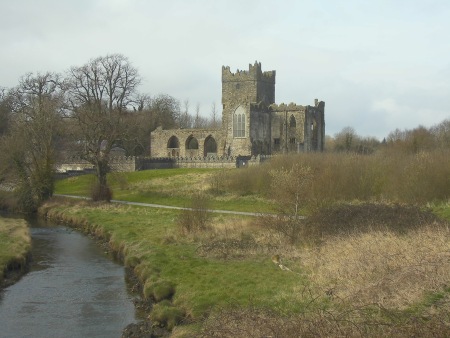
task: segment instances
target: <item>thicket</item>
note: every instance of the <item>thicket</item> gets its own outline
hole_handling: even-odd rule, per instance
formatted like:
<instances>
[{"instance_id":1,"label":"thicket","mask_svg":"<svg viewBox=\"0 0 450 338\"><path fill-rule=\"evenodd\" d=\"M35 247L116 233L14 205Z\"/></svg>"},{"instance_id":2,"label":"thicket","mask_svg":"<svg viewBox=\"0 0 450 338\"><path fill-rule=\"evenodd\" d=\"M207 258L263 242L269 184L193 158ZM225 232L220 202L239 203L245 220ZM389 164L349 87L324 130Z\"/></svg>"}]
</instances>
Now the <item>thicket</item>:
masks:
<instances>
[{"instance_id":1,"label":"thicket","mask_svg":"<svg viewBox=\"0 0 450 338\"><path fill-rule=\"evenodd\" d=\"M325 295L333 306L314 306L299 315L282 316L261 308L227 308L212 314L205 323L203 337L291 336L358 336L377 337L383 335L403 337L412 336L449 336L449 273L448 257L449 224L423 208L426 204L447 202L450 198L450 122L445 122L428 130L422 127L409 131L391 133L386 141L377 145L376 151L358 151L367 148L354 146L355 137L349 133L340 135L343 146L335 147L332 152L303 154L292 156L279 156L259 167L228 172L222 188L242 195L263 194L274 201L276 215L269 215L255 220L252 225L279 236L279 242L271 240L272 247L267 246L267 253L276 250L293 271L307 271L311 282L311 304L316 304ZM298 216L299 209L308 216L304 218ZM259 251L253 247L247 250L247 254Z\"/></svg>"},{"instance_id":2,"label":"thicket","mask_svg":"<svg viewBox=\"0 0 450 338\"><path fill-rule=\"evenodd\" d=\"M450 118L436 125L429 128L423 126L419 126L411 130L403 130L397 129L389 133L389 135L381 141L373 137L363 137L357 134L353 128L349 127L344 128L333 136L327 136L325 142L325 147L328 152L342 152L362 154L372 154L380 150L408 153L416 153L438 149L450 149Z\"/></svg>"},{"instance_id":3,"label":"thicket","mask_svg":"<svg viewBox=\"0 0 450 338\"><path fill-rule=\"evenodd\" d=\"M129 181L142 188L149 186L166 193L189 192L192 202L179 216L173 211L95 203L58 207L64 218L93 224L92 231L107 233L111 245L124 255L125 264L134 270L143 283L144 298L157 302L149 316L154 324L173 328L173 337L183 336L180 332L194 331L190 336L213 337L368 336L447 336L449 332L449 234L449 225L419 206L351 200L339 205L322 203L316 195L305 193L316 189L319 166L334 158L326 172L330 174L342 165L361 169L377 164L377 156L394 161L388 154L362 156L342 154L309 154L293 157L278 157L260 167L217 171L217 177L212 179L210 187L195 182L202 182L214 172L189 172L200 177L182 175L178 178L168 171L152 172L152 182ZM263 218L207 214L209 193L220 193L229 183L245 196L258 189L274 200L278 216L267 216L267 227L260 227ZM323 208L305 219L301 217L303 205ZM433 158L433 154L405 154L404 159L413 162L422 157ZM225 190L217 200L242 199ZM358 170L348 173L342 168L337 174L355 176ZM233 183L233 172L245 178ZM132 175L148 179L148 173L140 172ZM300 230L283 233L281 229ZM448 167L448 161L440 164Z\"/></svg>"},{"instance_id":4,"label":"thicket","mask_svg":"<svg viewBox=\"0 0 450 338\"><path fill-rule=\"evenodd\" d=\"M260 166L227 172L223 181L223 189L242 195L251 194L262 194L270 198L282 192L278 190L276 185L277 175L272 174L278 172L280 176L296 167L307 168L310 172L310 183L302 191L303 207L316 208L343 201L353 201L390 202L420 204L436 201L447 201L450 197L450 150L446 149L413 154L409 153L381 151L369 156L350 153L318 153L302 154L294 156L279 156ZM295 184L294 176L291 183Z\"/></svg>"}]
</instances>

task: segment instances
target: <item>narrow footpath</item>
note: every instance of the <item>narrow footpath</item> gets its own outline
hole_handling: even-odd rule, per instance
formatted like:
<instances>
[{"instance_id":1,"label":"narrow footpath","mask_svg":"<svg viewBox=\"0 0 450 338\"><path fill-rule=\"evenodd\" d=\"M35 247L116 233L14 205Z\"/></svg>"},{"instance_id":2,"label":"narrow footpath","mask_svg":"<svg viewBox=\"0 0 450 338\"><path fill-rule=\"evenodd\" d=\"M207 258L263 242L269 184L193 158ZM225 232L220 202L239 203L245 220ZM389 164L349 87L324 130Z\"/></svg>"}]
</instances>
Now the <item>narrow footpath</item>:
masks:
<instances>
[{"instance_id":1,"label":"narrow footpath","mask_svg":"<svg viewBox=\"0 0 450 338\"><path fill-rule=\"evenodd\" d=\"M193 208L181 207L164 205L149 203L134 202L118 200L111 200L112 203L115 203L129 205L133 205L145 207L158 208L168 209L183 210L194 210ZM252 212L248 212L232 211L226 210L206 209L207 212L215 213L230 214L237 215L252 216L256 216L269 215L271 214L256 213ZM90 200L90 198L81 196L72 195L58 194L54 194L54 196L61 197L73 198L78 199Z\"/></svg>"}]
</instances>

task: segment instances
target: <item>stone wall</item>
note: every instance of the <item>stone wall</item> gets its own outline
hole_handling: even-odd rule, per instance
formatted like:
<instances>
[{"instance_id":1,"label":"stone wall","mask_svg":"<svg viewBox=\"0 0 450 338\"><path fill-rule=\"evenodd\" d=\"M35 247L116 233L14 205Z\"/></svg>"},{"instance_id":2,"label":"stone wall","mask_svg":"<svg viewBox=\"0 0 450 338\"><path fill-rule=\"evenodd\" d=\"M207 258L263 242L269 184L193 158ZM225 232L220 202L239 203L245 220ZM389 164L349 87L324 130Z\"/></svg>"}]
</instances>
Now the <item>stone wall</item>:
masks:
<instances>
[{"instance_id":1,"label":"stone wall","mask_svg":"<svg viewBox=\"0 0 450 338\"><path fill-rule=\"evenodd\" d=\"M61 161L55 165L55 170L57 173L78 172L87 172L95 170L95 166L87 161L77 158L68 158ZM137 170L139 161L136 157L126 157L114 157L110 158L109 164L112 171L119 172L131 172Z\"/></svg>"},{"instance_id":2,"label":"stone wall","mask_svg":"<svg viewBox=\"0 0 450 338\"><path fill-rule=\"evenodd\" d=\"M270 104L275 102L275 83L276 71L270 71L262 72L261 63L255 62L254 66L250 63L248 71L238 70L234 73L230 72L230 67L222 67L222 103L224 106L224 111L230 103L233 105L245 102L249 103L254 102L263 102L266 104Z\"/></svg>"},{"instance_id":3,"label":"stone wall","mask_svg":"<svg viewBox=\"0 0 450 338\"><path fill-rule=\"evenodd\" d=\"M143 170L156 169L183 168L229 168L244 167L258 165L262 162L270 158L270 156L209 156L205 157L201 156L186 157L161 157L157 158L149 157L115 157L110 160L111 171L116 172L130 172ZM91 172L95 172L95 167L86 161L71 159L62 162L55 167L58 174L81 174Z\"/></svg>"},{"instance_id":4,"label":"stone wall","mask_svg":"<svg viewBox=\"0 0 450 338\"><path fill-rule=\"evenodd\" d=\"M137 166L141 170L168 168L229 168L244 167L258 165L262 162L270 158L270 156L258 156L236 157L232 156L214 157L202 157L181 157L175 158L171 157L159 158L139 158Z\"/></svg>"},{"instance_id":5,"label":"stone wall","mask_svg":"<svg viewBox=\"0 0 450 338\"><path fill-rule=\"evenodd\" d=\"M222 124L226 137L226 144L227 154L236 156L240 155L245 156L260 154L268 154L269 148L268 144L270 139L268 130L270 127L270 118L264 110L265 107L275 101L275 83L276 71L271 71L263 72L261 68L261 63L255 62L255 65L249 64L248 70L238 70L234 73L231 72L229 67L222 67L222 102L223 106L222 119ZM236 112L245 113L245 137L234 137L233 132L233 119ZM258 104L262 111L255 108Z\"/></svg>"},{"instance_id":6,"label":"stone wall","mask_svg":"<svg viewBox=\"0 0 450 338\"><path fill-rule=\"evenodd\" d=\"M150 157L192 157L213 155L218 156L247 156L266 155L282 153L296 153L312 151L323 151L325 135L324 102L315 100L314 106L305 106L292 103L275 105L275 71L262 72L261 63L255 62L254 66L250 63L248 70L238 70L234 73L230 72L230 67L222 67L222 128L213 130L187 129L162 130L160 127L151 134L151 147ZM207 138L214 139L216 146L215 153L207 150ZM191 138L195 138L195 143L190 143ZM191 148L191 144L196 144L196 148ZM245 123L237 123L234 121L244 121Z\"/></svg>"},{"instance_id":7,"label":"stone wall","mask_svg":"<svg viewBox=\"0 0 450 338\"><path fill-rule=\"evenodd\" d=\"M165 130L158 128L151 133L150 146L150 152L152 157L195 157L199 156L204 157L208 155L214 153L218 156L223 156L225 145L222 129L183 129ZM216 151L209 151L208 145L212 146L215 144Z\"/></svg>"}]
</instances>

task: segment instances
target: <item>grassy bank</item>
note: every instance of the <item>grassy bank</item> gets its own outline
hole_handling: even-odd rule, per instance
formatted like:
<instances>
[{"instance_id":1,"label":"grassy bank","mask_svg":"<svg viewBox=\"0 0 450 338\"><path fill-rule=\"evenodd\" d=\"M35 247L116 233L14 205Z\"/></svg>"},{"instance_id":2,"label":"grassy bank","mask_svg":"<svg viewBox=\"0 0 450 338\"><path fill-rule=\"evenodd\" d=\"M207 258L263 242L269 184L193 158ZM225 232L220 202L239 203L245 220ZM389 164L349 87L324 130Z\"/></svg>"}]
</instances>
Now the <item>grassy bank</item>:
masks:
<instances>
[{"instance_id":1,"label":"grassy bank","mask_svg":"<svg viewBox=\"0 0 450 338\"><path fill-rule=\"evenodd\" d=\"M252 305L292 312L300 311L305 305L305 300L301 295L295 296L295 290L305 285L306 279L300 274L282 271L272 263L271 256L276 252L276 248L269 245L261 245L254 254L236 255L236 249L226 247L228 242L244 246L250 235L249 220L227 216L215 216L210 220L211 226L208 231L202 234L185 235L177 225L178 212L168 210L105 204L92 204L88 202L64 202L60 199L45 204L41 210L49 217L78 226L108 241L112 249L118 252L123 257L125 266L133 269L143 285L143 293L146 298L156 301L172 300L170 304L162 303L165 307L178 309L176 313L184 320L195 322L201 319L215 306L226 306L232 303L244 306ZM215 243L224 251L214 254L207 254L211 243ZM167 317L159 320L167 323ZM242 231L235 231L240 227Z\"/></svg>"},{"instance_id":2,"label":"grassy bank","mask_svg":"<svg viewBox=\"0 0 450 338\"><path fill-rule=\"evenodd\" d=\"M112 248L123 257L125 265L133 270L142 283L144 297L157 303L149 316L154 322L171 327L176 324L185 324L175 328L173 335L180 337L192 334L205 336L245 337L257 327L255 334L268 335L272 333L291 335L295 332L312 332L316 335L336 336L340 335L358 336L358 331L373 337L381 334L430 336L449 333L450 293L447 283L450 278L450 235L448 224L429 213L416 208L378 205L354 210L352 206L333 210L328 217L311 221L310 226L321 224L323 230L320 236L305 246L288 245L279 234L260 227L255 219L220 215L212 216L208 228L192 233L185 233L177 221L179 215L177 211L85 202L56 200L46 204L41 210L49 216L78 226L107 240ZM342 224L348 225L339 232L324 225L336 215L337 210L343 210L339 216ZM280 261L274 265L274 257L281 257ZM370 213L360 213L368 208Z\"/></svg>"},{"instance_id":3,"label":"grassy bank","mask_svg":"<svg viewBox=\"0 0 450 338\"><path fill-rule=\"evenodd\" d=\"M210 201L210 207L215 209L241 211L261 212L271 207L272 202L255 194L244 195L221 191L217 193L218 182L230 169L163 169L126 173L113 173L107 176L113 192L113 198L119 200L147 203L153 203L183 207L189 205L194 194L203 193ZM56 193L83 196L88 196L95 179L94 175L85 175L62 180L56 182Z\"/></svg>"},{"instance_id":4,"label":"grassy bank","mask_svg":"<svg viewBox=\"0 0 450 338\"><path fill-rule=\"evenodd\" d=\"M21 270L25 269L27 256L30 250L31 240L26 221L19 219L9 219L0 217L0 286L5 283L5 277L7 277L9 272L16 270Z\"/></svg>"},{"instance_id":5,"label":"grassy bank","mask_svg":"<svg viewBox=\"0 0 450 338\"><path fill-rule=\"evenodd\" d=\"M279 185L272 183L277 173L285 173L295 162L309 168L306 177L308 190L303 189L300 200L306 204L307 219L294 224L297 234L295 242L287 240L283 227L287 217L276 218L281 223L274 227L274 217L237 217L229 215L211 215L202 225L181 223L179 219L197 219L179 211L53 199L40 210L52 217L81 227L107 240L112 248L123 257L125 265L133 270L142 283L144 296L156 303L149 317L155 322L174 328L173 336L231 337L290 336L363 336L367 337L392 336L450 336L450 232L449 228L450 212L448 201L448 160L437 153L392 158L341 156L312 154L304 157L280 157L262 166L240 170L173 169L110 175L115 199L181 206L188 206L199 197L209 202L209 207L228 210L273 212L287 197L278 195ZM57 182L57 193L88 195L92 177L84 176ZM427 202L433 202L434 212L426 207ZM277 196L284 199L270 200Z\"/></svg>"}]
</instances>

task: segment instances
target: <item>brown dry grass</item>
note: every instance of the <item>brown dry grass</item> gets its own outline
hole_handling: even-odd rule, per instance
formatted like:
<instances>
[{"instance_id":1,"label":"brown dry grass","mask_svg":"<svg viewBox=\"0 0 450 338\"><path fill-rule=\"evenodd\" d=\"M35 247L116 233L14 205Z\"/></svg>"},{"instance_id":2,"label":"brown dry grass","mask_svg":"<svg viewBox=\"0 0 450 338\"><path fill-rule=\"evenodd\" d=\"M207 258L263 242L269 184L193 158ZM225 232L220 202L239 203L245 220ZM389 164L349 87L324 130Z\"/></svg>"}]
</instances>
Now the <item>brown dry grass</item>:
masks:
<instances>
[{"instance_id":1,"label":"brown dry grass","mask_svg":"<svg viewBox=\"0 0 450 338\"><path fill-rule=\"evenodd\" d=\"M298 248L292 246L286 245L283 236L275 232L260 227L254 218L246 217L228 217L224 219L219 216L212 220L211 225L208 230L196 233L191 236L191 240L199 244L197 252L201 256L218 259L245 259L257 257L265 259L269 259L276 254L286 257L299 257Z\"/></svg>"},{"instance_id":2,"label":"brown dry grass","mask_svg":"<svg viewBox=\"0 0 450 338\"><path fill-rule=\"evenodd\" d=\"M383 335L397 337L442 337L450 335L450 230L448 222L439 219L429 211L406 205L357 204L335 206L310 217L306 223L308 227L321 229L318 231L304 231L311 237L300 246L286 245L284 240L275 233L264 231L254 222L243 219L222 223L219 219L209 232L195 238L201 243L199 251L202 255L223 259L232 259L256 256L268 257L275 253L280 254L285 266L309 279L310 286L299 285L292 297L310 299L310 306L300 310L300 314L295 315L266 309L230 307L216 309L205 322L202 337L376 337Z\"/></svg>"},{"instance_id":3,"label":"brown dry grass","mask_svg":"<svg viewBox=\"0 0 450 338\"><path fill-rule=\"evenodd\" d=\"M308 310L296 316L285 316L266 309L252 308L243 309L238 307L222 309L214 313L206 320L200 337L205 338L213 337L230 338L250 338L271 337L275 338L296 337L380 337L446 337L450 336L449 312L442 311L431 316L427 313L423 313L422 317L412 316L405 318L400 318L394 314L385 312L378 307L378 311L384 315L380 318L374 319L373 313L374 309L366 307L349 309L332 310L324 308L319 308Z\"/></svg>"},{"instance_id":4,"label":"brown dry grass","mask_svg":"<svg viewBox=\"0 0 450 338\"><path fill-rule=\"evenodd\" d=\"M129 184L128 190L146 191L155 190L170 195L175 195L180 194L188 196L211 189L210 182L214 173L206 172L204 173L188 173L172 176L169 178L157 178L146 181L140 181L136 183Z\"/></svg>"},{"instance_id":5,"label":"brown dry grass","mask_svg":"<svg viewBox=\"0 0 450 338\"><path fill-rule=\"evenodd\" d=\"M351 154L313 153L294 156L277 156L260 166L245 169L226 172L223 186L224 190L241 194L249 194L254 193L265 194L268 198L273 197L273 191L268 188L272 181L269 171L274 170L291 169L295 164L312 169L313 175L312 187L304 192L304 196L310 206L330 204L341 201L393 201L407 203L423 204L433 201L447 201L450 197L450 150L445 150L415 154L395 153L385 153L381 152L370 156Z\"/></svg>"},{"instance_id":6,"label":"brown dry grass","mask_svg":"<svg viewBox=\"0 0 450 338\"><path fill-rule=\"evenodd\" d=\"M298 265L310 271L309 276L314 285L338 298L347 300L353 304L360 305L374 303L387 308L403 309L423 299L427 293L441 291L450 280L450 232L448 228L430 226L420 229L402 235L387 231L377 231L338 237L328 241L316 248L302 252Z\"/></svg>"},{"instance_id":7,"label":"brown dry grass","mask_svg":"<svg viewBox=\"0 0 450 338\"><path fill-rule=\"evenodd\" d=\"M0 217L0 286L2 283L4 275L7 270L22 269L25 267L27 255L30 249L31 243L31 239L26 221L21 219L12 219Z\"/></svg>"}]
</instances>

